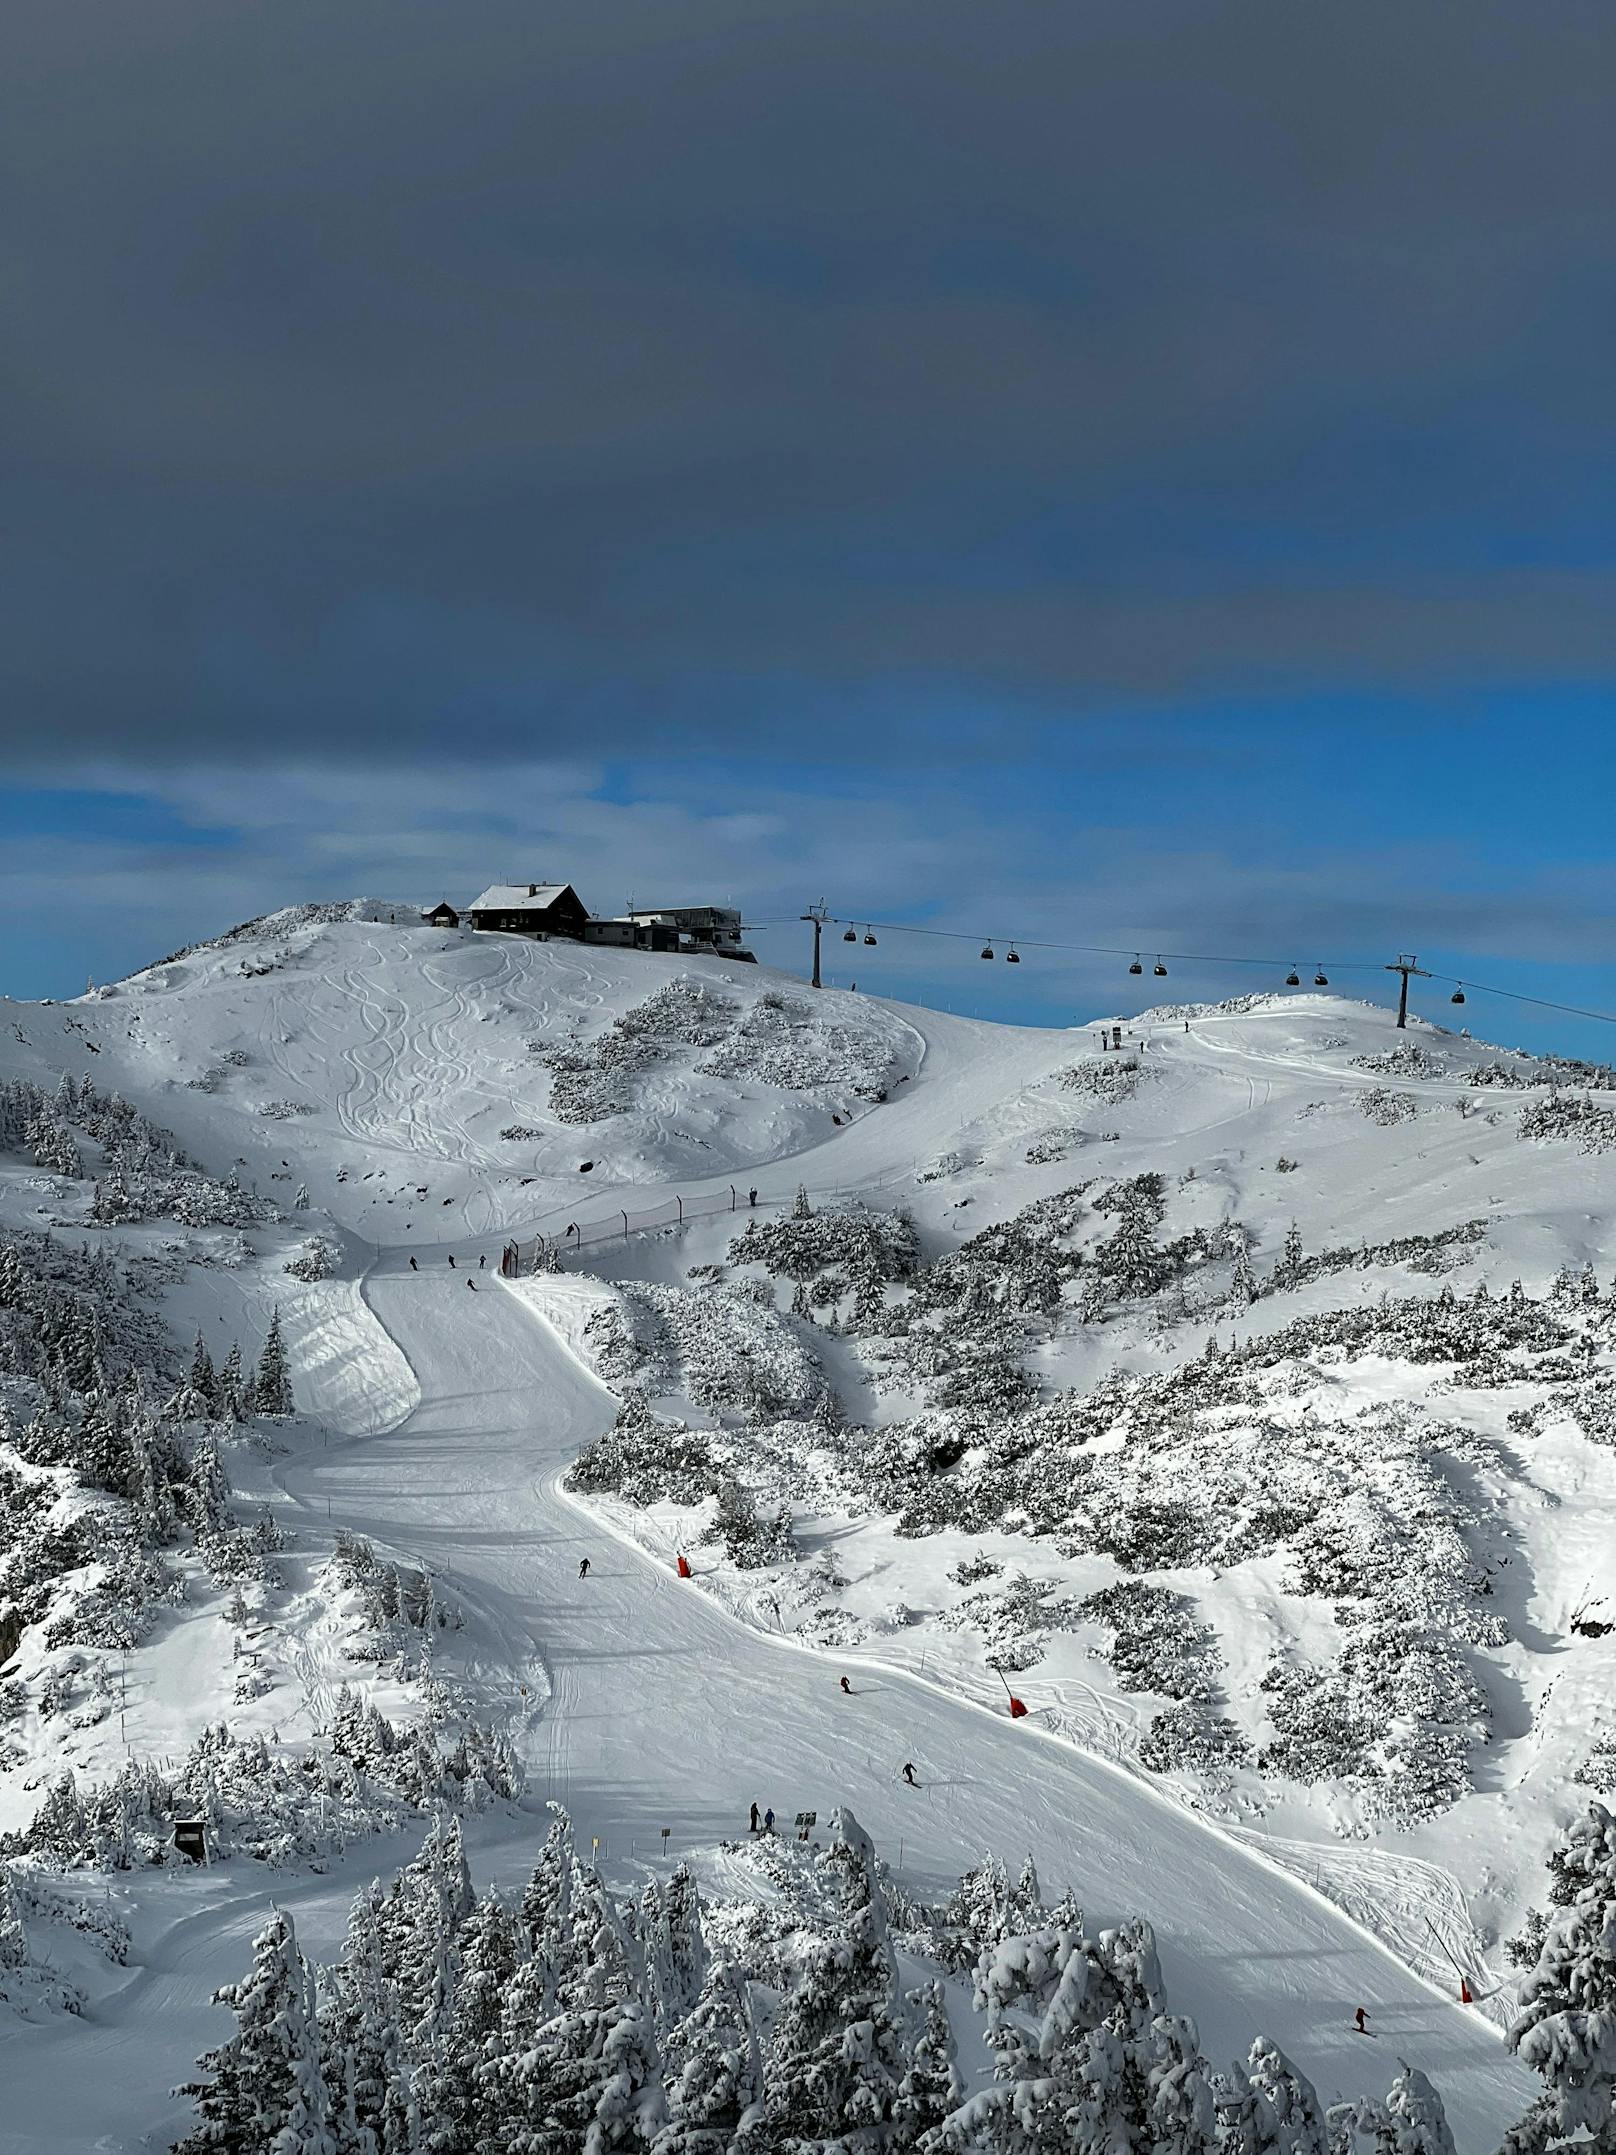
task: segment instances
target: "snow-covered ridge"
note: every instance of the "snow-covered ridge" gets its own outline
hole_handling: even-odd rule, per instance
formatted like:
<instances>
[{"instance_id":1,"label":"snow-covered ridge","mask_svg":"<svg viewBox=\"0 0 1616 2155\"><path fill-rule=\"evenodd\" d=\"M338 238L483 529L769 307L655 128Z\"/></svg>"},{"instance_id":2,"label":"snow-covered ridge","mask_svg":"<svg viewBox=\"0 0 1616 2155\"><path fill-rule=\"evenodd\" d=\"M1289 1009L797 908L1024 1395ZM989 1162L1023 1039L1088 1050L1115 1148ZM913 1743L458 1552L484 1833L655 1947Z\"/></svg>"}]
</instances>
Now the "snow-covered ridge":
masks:
<instances>
[{"instance_id":1,"label":"snow-covered ridge","mask_svg":"<svg viewBox=\"0 0 1616 2155\"><path fill-rule=\"evenodd\" d=\"M1391 2016L1399 2050L1439 2081L1466 2151L1491 2147L1522 2092L1486 2030L1449 2007L1457 1962L1500 2016L1513 1975L1498 1944L1541 1890L1542 1853L1598 1764L1612 1653L1597 1627L1613 1505L1601 1407L1615 1205L1597 1072L1528 1059L1316 994L1155 1015L1110 1056L1094 1036L972 1024L748 967L422 928L414 909L373 901L286 910L67 1006L4 1006L0 1080L93 1082L160 1128L241 1217L187 1223L169 1190L78 1132L82 1177L15 1149L0 1163L0 1237L38 1233L134 1267L183 1366L195 1333L256 1352L278 1303L302 1422L226 1441L250 1537L261 1505L292 1542L275 1637L263 1643L265 1736L387 1759L364 1702L408 1728L444 1712L498 1730L530 1793L566 1800L612 1864L632 1865L663 1826L704 1847L760 1793L781 1813L853 1799L926 1890L1031 1839L1045 1873L1105 1919L1156 1918L1171 1993L1197 2014L1209 2055L1235 2057L1268 2031L1326 2091L1381 2092L1331 1999L1276 1976L1264 1940L1282 1930ZM239 1973L264 1900L233 1856L209 1876L162 1875L127 1896L128 1993L105 2015L143 2132L179 2122L162 2093L217 2034L206 1991ZM121 1713L166 1779L125 1793L158 1805L235 1672L140 1643L105 1677L88 1778L116 1774ZM504 1247L678 1199L746 1212L591 1248L508 1296L487 1277ZM349 1651L428 1577L446 1614L432 1690ZM650 1505L556 1487L641 1389L639 1459L664 1475ZM70 2144L127 2145L52 2021L29 2030ZM322 1952L369 1854L279 1885ZM465 1830L497 1872L530 1867L533 1817L494 1801ZM232 1636L224 1611L199 1601L164 1637ZM907 1755L933 1776L923 1814L895 1773ZM74 1978L93 2002L121 1982L105 1959ZM372 1549L382 1585L334 1546L341 1528ZM1033 1708L1012 1728L996 1664ZM1360 1926L1387 1940L1433 1991L1383 1958ZM1418 1713L1395 1686L1419 1670L1431 1697Z\"/></svg>"}]
</instances>

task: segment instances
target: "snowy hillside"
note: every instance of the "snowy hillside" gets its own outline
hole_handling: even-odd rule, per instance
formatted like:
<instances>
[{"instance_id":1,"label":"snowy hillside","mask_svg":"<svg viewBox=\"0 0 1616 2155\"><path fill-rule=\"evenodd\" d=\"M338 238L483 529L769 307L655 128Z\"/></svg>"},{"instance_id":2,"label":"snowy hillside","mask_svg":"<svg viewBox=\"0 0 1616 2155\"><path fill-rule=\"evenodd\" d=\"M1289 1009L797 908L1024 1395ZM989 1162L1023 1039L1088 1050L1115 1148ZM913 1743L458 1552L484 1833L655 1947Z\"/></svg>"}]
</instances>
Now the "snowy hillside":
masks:
<instances>
[{"instance_id":1,"label":"snowy hillside","mask_svg":"<svg viewBox=\"0 0 1616 2155\"><path fill-rule=\"evenodd\" d=\"M1150 1922L1164 1997L1218 2071L1267 2038L1332 2100L1384 2098L1400 2058L1435 2082L1466 2155L1495 2146L1535 2086L1500 2041L1536 1949L1554 1841L1616 1778L1616 1418L1616 1103L1603 1072L1540 1062L1318 994L1146 1014L1106 1053L1091 1023L1065 1033L979 1025L738 965L423 928L413 907L365 901L274 915L67 1005L4 1005L0 1039L0 1830L13 1836L0 1940L0 2070L25 2092L0 2148L161 2145L190 2115L168 2092L229 2028L210 1991L241 1976L273 1895L316 1960L358 1952L347 1904L370 1877L409 1863L434 1812L452 1814L479 1885L527 1879L558 1801L620 1895L684 1859L710 1898L774 2087L811 1945L870 1922L866 1827L887 1864L879 1980L942 1985L965 2094L988 2083L993 2039L971 2031L962 1874L1032 1854L1041 1880L1017 1919L1120 1980L1093 1926ZM768 1867L745 1829L753 1800L779 1815L852 1809L828 1874ZM681 2012L647 2004L669 2057L691 2049ZM216 1862L178 1863L173 1827L194 1820ZM467 1898L454 1918L497 1940L504 1917ZM1015 2011L1050 2003L1022 1965Z\"/></svg>"}]
</instances>

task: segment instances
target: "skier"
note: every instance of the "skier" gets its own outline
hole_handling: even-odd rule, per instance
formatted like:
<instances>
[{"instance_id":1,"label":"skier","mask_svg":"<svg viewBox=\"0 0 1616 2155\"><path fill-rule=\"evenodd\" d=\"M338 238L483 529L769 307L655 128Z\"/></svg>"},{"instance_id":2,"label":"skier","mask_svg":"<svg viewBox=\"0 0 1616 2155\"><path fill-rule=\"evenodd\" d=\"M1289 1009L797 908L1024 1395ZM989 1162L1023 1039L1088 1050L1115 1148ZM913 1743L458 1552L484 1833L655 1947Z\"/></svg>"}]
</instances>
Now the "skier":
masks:
<instances>
[{"instance_id":1,"label":"skier","mask_svg":"<svg viewBox=\"0 0 1616 2155\"><path fill-rule=\"evenodd\" d=\"M409 1260L409 1266L412 1271L418 1271L417 1259L412 1255Z\"/></svg>"},{"instance_id":2,"label":"skier","mask_svg":"<svg viewBox=\"0 0 1616 2155\"><path fill-rule=\"evenodd\" d=\"M774 1813L771 1807L765 1811L763 1829L765 1834L772 1835L774 1828Z\"/></svg>"},{"instance_id":3,"label":"skier","mask_svg":"<svg viewBox=\"0 0 1616 2155\"><path fill-rule=\"evenodd\" d=\"M479 1253L479 1270L485 1269L486 1264L486 1253Z\"/></svg>"},{"instance_id":4,"label":"skier","mask_svg":"<svg viewBox=\"0 0 1616 2155\"><path fill-rule=\"evenodd\" d=\"M910 1786L918 1786L915 1769L912 1762L905 1762L902 1771L902 1776Z\"/></svg>"},{"instance_id":5,"label":"skier","mask_svg":"<svg viewBox=\"0 0 1616 2155\"><path fill-rule=\"evenodd\" d=\"M758 1834L760 1827L760 1813L758 1804L753 1800L750 1805L750 1814L749 1829L752 1834Z\"/></svg>"},{"instance_id":6,"label":"skier","mask_svg":"<svg viewBox=\"0 0 1616 2155\"><path fill-rule=\"evenodd\" d=\"M1367 2018L1366 2010L1360 2005L1355 2011L1355 2026L1356 2032L1368 2034L1366 2022Z\"/></svg>"},{"instance_id":7,"label":"skier","mask_svg":"<svg viewBox=\"0 0 1616 2155\"><path fill-rule=\"evenodd\" d=\"M469 1291L476 1291L476 1284L474 1280L468 1276L466 1280L466 1284Z\"/></svg>"},{"instance_id":8,"label":"skier","mask_svg":"<svg viewBox=\"0 0 1616 2155\"><path fill-rule=\"evenodd\" d=\"M852 1695L851 1686L849 1678L844 1674L840 1679L840 1688L843 1694Z\"/></svg>"},{"instance_id":9,"label":"skier","mask_svg":"<svg viewBox=\"0 0 1616 2155\"><path fill-rule=\"evenodd\" d=\"M755 1209L758 1199L758 1192L755 1186L749 1189L749 1206Z\"/></svg>"},{"instance_id":10,"label":"skier","mask_svg":"<svg viewBox=\"0 0 1616 2155\"><path fill-rule=\"evenodd\" d=\"M590 1567L590 1561L586 1556L581 1561L578 1575L580 1580L585 1579L588 1575Z\"/></svg>"},{"instance_id":11,"label":"skier","mask_svg":"<svg viewBox=\"0 0 1616 2155\"><path fill-rule=\"evenodd\" d=\"M451 1269L455 1269L455 1258L453 1254L449 1252L448 1259L448 1264Z\"/></svg>"}]
</instances>

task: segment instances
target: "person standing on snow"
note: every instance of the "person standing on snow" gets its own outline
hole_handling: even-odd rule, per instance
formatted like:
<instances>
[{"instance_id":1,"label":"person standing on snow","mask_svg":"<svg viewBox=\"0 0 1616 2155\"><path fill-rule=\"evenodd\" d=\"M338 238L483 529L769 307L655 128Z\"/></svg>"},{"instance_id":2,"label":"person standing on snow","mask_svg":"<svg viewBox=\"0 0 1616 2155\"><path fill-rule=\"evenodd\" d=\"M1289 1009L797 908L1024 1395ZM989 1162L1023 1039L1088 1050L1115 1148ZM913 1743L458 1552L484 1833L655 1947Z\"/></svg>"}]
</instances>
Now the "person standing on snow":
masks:
<instances>
[{"instance_id":1,"label":"person standing on snow","mask_svg":"<svg viewBox=\"0 0 1616 2155\"><path fill-rule=\"evenodd\" d=\"M413 1271L418 1271L417 1259L412 1255L409 1259L409 1268Z\"/></svg>"},{"instance_id":2,"label":"person standing on snow","mask_svg":"<svg viewBox=\"0 0 1616 2155\"><path fill-rule=\"evenodd\" d=\"M590 1561L586 1556L581 1560L578 1575L580 1580L585 1579L588 1575L590 1567Z\"/></svg>"},{"instance_id":3,"label":"person standing on snow","mask_svg":"<svg viewBox=\"0 0 1616 2155\"><path fill-rule=\"evenodd\" d=\"M758 1804L753 1800L750 1805L749 1831L753 1834L757 1834L760 1829L760 1813Z\"/></svg>"},{"instance_id":4,"label":"person standing on snow","mask_svg":"<svg viewBox=\"0 0 1616 2155\"><path fill-rule=\"evenodd\" d=\"M480 1270L484 1269L486 1265L486 1253L479 1253L478 1265Z\"/></svg>"},{"instance_id":5,"label":"person standing on snow","mask_svg":"<svg viewBox=\"0 0 1616 2155\"><path fill-rule=\"evenodd\" d=\"M764 1812L763 1833L772 1835L774 1828L774 1813L771 1807Z\"/></svg>"},{"instance_id":6,"label":"person standing on snow","mask_svg":"<svg viewBox=\"0 0 1616 2155\"><path fill-rule=\"evenodd\" d=\"M758 1199L758 1191L756 1187L749 1188L749 1206L755 1209Z\"/></svg>"}]
</instances>

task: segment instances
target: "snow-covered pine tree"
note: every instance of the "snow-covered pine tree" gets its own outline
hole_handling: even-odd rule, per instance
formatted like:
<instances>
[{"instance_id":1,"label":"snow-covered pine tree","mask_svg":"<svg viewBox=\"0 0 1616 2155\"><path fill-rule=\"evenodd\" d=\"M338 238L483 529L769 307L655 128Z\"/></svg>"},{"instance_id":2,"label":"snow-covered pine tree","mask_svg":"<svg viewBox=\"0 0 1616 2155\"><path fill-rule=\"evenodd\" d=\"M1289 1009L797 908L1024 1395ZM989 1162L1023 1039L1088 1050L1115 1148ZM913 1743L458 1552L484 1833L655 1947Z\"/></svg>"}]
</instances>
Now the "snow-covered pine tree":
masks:
<instances>
[{"instance_id":1,"label":"snow-covered pine tree","mask_svg":"<svg viewBox=\"0 0 1616 2155\"><path fill-rule=\"evenodd\" d=\"M468 2155L503 2145L494 2133L488 2090L496 2084L503 2051L502 2032L507 1996L521 1962L517 1919L497 1894L489 1893L477 1902L463 1924L457 1942L460 1965L451 2018L445 2030L437 2064L417 2077L417 2086L424 2123L420 2138L421 2155Z\"/></svg>"},{"instance_id":2,"label":"snow-covered pine tree","mask_svg":"<svg viewBox=\"0 0 1616 2155\"><path fill-rule=\"evenodd\" d=\"M813 1210L805 1184L799 1184L794 1197L791 1216L794 1221L804 1221L813 1217Z\"/></svg>"},{"instance_id":3,"label":"snow-covered pine tree","mask_svg":"<svg viewBox=\"0 0 1616 2155\"><path fill-rule=\"evenodd\" d=\"M519 1915L529 1952L539 1964L548 1990L541 2003L546 2012L558 1986L571 1972L573 1929L573 1903L580 1875L570 1817L560 1805L551 1802L552 1823L519 1904Z\"/></svg>"},{"instance_id":4,"label":"snow-covered pine tree","mask_svg":"<svg viewBox=\"0 0 1616 2155\"><path fill-rule=\"evenodd\" d=\"M211 2077L186 2084L175 2092L195 2097L200 2122L174 2146L173 2155L337 2155L329 2125L311 1973L298 1950L291 1915L278 1909L254 1943L252 1967L243 1982L219 1989L213 1999L236 2014L237 2034L199 2060L199 2071Z\"/></svg>"},{"instance_id":5,"label":"snow-covered pine tree","mask_svg":"<svg viewBox=\"0 0 1616 2155\"><path fill-rule=\"evenodd\" d=\"M289 1415L296 1411L278 1307L272 1313L271 1325L258 1363L252 1387L251 1411L259 1415L276 1417Z\"/></svg>"},{"instance_id":6,"label":"snow-covered pine tree","mask_svg":"<svg viewBox=\"0 0 1616 2155\"><path fill-rule=\"evenodd\" d=\"M1215 2144L1217 2120L1211 2073L1200 2051L1195 2023L1187 2017L1163 2013L1153 2019L1148 2034L1145 2069L1148 2142L1153 2155L1211 2155Z\"/></svg>"},{"instance_id":7,"label":"snow-covered pine tree","mask_svg":"<svg viewBox=\"0 0 1616 2155\"><path fill-rule=\"evenodd\" d=\"M542 2019L524 2006L541 2004L547 1978L537 1959L519 1970L508 1995L500 2056L489 2093L497 2118L498 2144L519 2146L528 2155L591 2155L609 2148L649 2146L663 2123L664 2108L653 2026L640 1998L642 1977L630 1937L597 1874L580 1874L572 1887L571 1936L562 1943L560 1957L566 1967L555 2010Z\"/></svg>"},{"instance_id":8,"label":"snow-covered pine tree","mask_svg":"<svg viewBox=\"0 0 1616 2155\"><path fill-rule=\"evenodd\" d=\"M659 2019L681 2019L695 2007L705 1981L709 1957L703 1929L700 1897L688 1864L679 1863L662 1895L661 1909L670 1978L663 1999L658 2002Z\"/></svg>"},{"instance_id":9,"label":"snow-covered pine tree","mask_svg":"<svg viewBox=\"0 0 1616 2155\"><path fill-rule=\"evenodd\" d=\"M380 1914L383 1896L374 1882L353 1899L343 1956L331 1980L331 2003L320 2030L327 2071L329 2103L338 2155L411 2155L416 2143L416 2121L410 2085L408 2052L400 2025L397 1991L388 1976Z\"/></svg>"},{"instance_id":10,"label":"snow-covered pine tree","mask_svg":"<svg viewBox=\"0 0 1616 2155\"><path fill-rule=\"evenodd\" d=\"M216 1411L220 1417L239 1422L249 1410L247 1398L249 1388L245 1374L242 1354L239 1343L232 1342L218 1373L216 1388Z\"/></svg>"},{"instance_id":11,"label":"snow-covered pine tree","mask_svg":"<svg viewBox=\"0 0 1616 2155\"><path fill-rule=\"evenodd\" d=\"M300 1184L293 1201L293 1209L309 1209L311 1201L307 1184Z\"/></svg>"},{"instance_id":12,"label":"snow-covered pine tree","mask_svg":"<svg viewBox=\"0 0 1616 2155\"><path fill-rule=\"evenodd\" d=\"M17 1970L27 1965L31 1957L21 1897L16 1889L10 1864L0 1860L0 1974L8 1969Z\"/></svg>"},{"instance_id":13,"label":"snow-covered pine tree","mask_svg":"<svg viewBox=\"0 0 1616 2155\"><path fill-rule=\"evenodd\" d=\"M849 1809L840 1806L832 1815L825 1868L838 1878L844 1914L841 1930L810 1945L776 2017L765 2060L764 2103L768 2121L805 2144L873 2131L889 2120L904 2067L903 2043L896 2005L896 1972L883 1912L873 1846Z\"/></svg>"},{"instance_id":14,"label":"snow-covered pine tree","mask_svg":"<svg viewBox=\"0 0 1616 2155\"><path fill-rule=\"evenodd\" d=\"M1322 2108L1313 2085L1271 2041L1261 2035L1254 2040L1245 2068L1250 2081L1266 2100L1274 2119L1279 2155L1328 2155L1328 2144Z\"/></svg>"},{"instance_id":15,"label":"snow-covered pine tree","mask_svg":"<svg viewBox=\"0 0 1616 2155\"><path fill-rule=\"evenodd\" d=\"M401 1874L398 1893L387 1907L384 1923L392 1950L390 1958L398 1993L400 2022L413 2054L422 2060L435 2055L439 2036L451 2013L458 1967L458 1934L474 1902L459 1819L437 1815L417 1857Z\"/></svg>"},{"instance_id":16,"label":"snow-covered pine tree","mask_svg":"<svg viewBox=\"0 0 1616 2155\"><path fill-rule=\"evenodd\" d=\"M1116 2147L1149 2148L1153 2068L1157 2068L1165 2113L1181 2136L1193 2126L1198 2104L1181 2084L1169 2100L1167 2083L1205 2066L1193 2057L1193 2031L1184 2022L1160 2052L1152 2031L1165 2006L1150 1927L1134 1921L1093 1940L1075 1924L1061 1923L1031 1934L1006 1938L983 1953L977 1969L975 2001L988 2012L988 2037L995 2050L995 2086L966 2099L942 2128L941 2147L971 2155L1109 2155ZM1035 2032L1026 2030L1022 2014L1041 2012Z\"/></svg>"},{"instance_id":17,"label":"snow-covered pine tree","mask_svg":"<svg viewBox=\"0 0 1616 2155\"><path fill-rule=\"evenodd\" d=\"M1220 2076L1216 2101L1217 2155L1281 2155L1285 2145L1279 2121L1265 2088L1257 2083L1244 2065L1235 2060Z\"/></svg>"},{"instance_id":18,"label":"snow-covered pine tree","mask_svg":"<svg viewBox=\"0 0 1616 2155\"><path fill-rule=\"evenodd\" d=\"M1548 2090L1505 2139L1506 2155L1530 2155L1587 2134L1599 2147L1616 2143L1616 1815L1595 1800L1552 1855L1550 1898L1558 1912L1551 1917L1536 1966L1521 1989L1522 2009L1508 2032L1509 2045L1548 2083Z\"/></svg>"},{"instance_id":19,"label":"snow-covered pine tree","mask_svg":"<svg viewBox=\"0 0 1616 2155\"><path fill-rule=\"evenodd\" d=\"M733 1962L718 1959L708 1967L701 1993L690 2013L670 2038L670 2075L667 2087L668 2121L655 2143L655 2155L725 2155L741 2141L743 2125L749 2120L761 2131L762 2066L748 1985L743 1971Z\"/></svg>"},{"instance_id":20,"label":"snow-covered pine tree","mask_svg":"<svg viewBox=\"0 0 1616 2155\"><path fill-rule=\"evenodd\" d=\"M896 2093L892 2109L893 2143L899 2149L918 2148L929 2135L937 2131L958 2105L964 2090L955 2062L955 2046L942 1983L935 1981L909 1996L909 2004L921 2013L922 2025Z\"/></svg>"},{"instance_id":21,"label":"snow-covered pine tree","mask_svg":"<svg viewBox=\"0 0 1616 2155\"><path fill-rule=\"evenodd\" d=\"M194 1444L183 1497L184 1511L194 1533L200 1539L217 1532L227 1521L229 1514L229 1485L220 1459L217 1438L212 1428L204 1428Z\"/></svg>"},{"instance_id":22,"label":"snow-covered pine tree","mask_svg":"<svg viewBox=\"0 0 1616 2155\"><path fill-rule=\"evenodd\" d=\"M56 1175L71 1179L81 1178L84 1172L82 1160L72 1136L65 1126L48 1115L40 1114L30 1123L24 1134L24 1142L30 1150L35 1164Z\"/></svg>"},{"instance_id":23,"label":"snow-covered pine tree","mask_svg":"<svg viewBox=\"0 0 1616 2155\"><path fill-rule=\"evenodd\" d=\"M217 1373L210 1352L199 1330L195 1340L188 1381L191 1389L203 1403L203 1412L214 1415L220 1411Z\"/></svg>"},{"instance_id":24,"label":"snow-covered pine tree","mask_svg":"<svg viewBox=\"0 0 1616 2155\"><path fill-rule=\"evenodd\" d=\"M128 1433L127 1491L143 1541L160 1545L173 1539L178 1518L169 1477L170 1462L162 1435L143 1413L134 1419Z\"/></svg>"},{"instance_id":25,"label":"snow-covered pine tree","mask_svg":"<svg viewBox=\"0 0 1616 2155\"><path fill-rule=\"evenodd\" d=\"M651 2014L645 2003L633 1998L622 2005L606 2033L600 2058L605 2071L583 2146L584 2155L605 2155L611 2150L652 2149L666 2120L666 2106Z\"/></svg>"},{"instance_id":26,"label":"snow-covered pine tree","mask_svg":"<svg viewBox=\"0 0 1616 2155\"><path fill-rule=\"evenodd\" d=\"M1455 2155L1455 2145L1438 2092L1423 2072L1405 2063L1389 2091L1382 2112L1384 2124L1377 2128L1377 2155Z\"/></svg>"}]
</instances>

